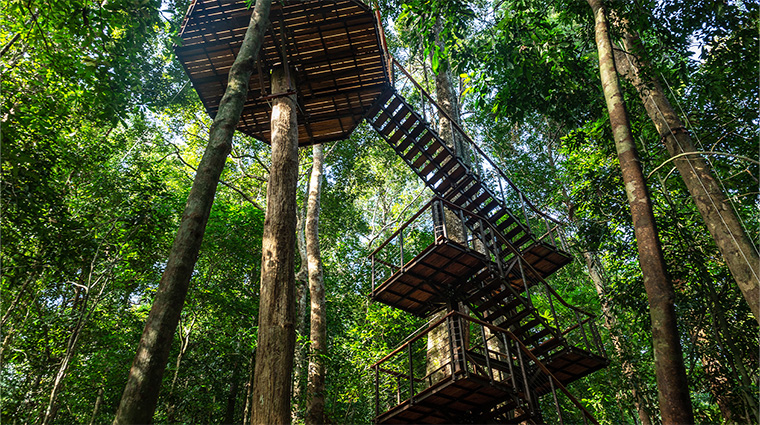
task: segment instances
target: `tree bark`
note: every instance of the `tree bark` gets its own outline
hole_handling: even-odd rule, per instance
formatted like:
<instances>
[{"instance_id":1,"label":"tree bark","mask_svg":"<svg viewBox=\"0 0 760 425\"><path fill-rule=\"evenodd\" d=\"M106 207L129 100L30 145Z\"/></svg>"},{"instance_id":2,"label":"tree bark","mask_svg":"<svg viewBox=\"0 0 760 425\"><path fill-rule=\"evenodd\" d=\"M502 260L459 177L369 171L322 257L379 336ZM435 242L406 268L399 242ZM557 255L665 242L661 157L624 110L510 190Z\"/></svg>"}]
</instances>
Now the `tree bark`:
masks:
<instances>
[{"instance_id":1,"label":"tree bark","mask_svg":"<svg viewBox=\"0 0 760 425\"><path fill-rule=\"evenodd\" d=\"M306 227L306 243L308 259L309 284L310 294L311 351L309 356L307 393L308 397L305 421L306 425L324 424L325 388L325 360L327 353L325 291L318 231L324 154L322 144L313 146L313 165L310 179Z\"/></svg>"},{"instance_id":2,"label":"tree bark","mask_svg":"<svg viewBox=\"0 0 760 425\"><path fill-rule=\"evenodd\" d=\"M606 293L607 282L603 272L603 267L599 259L594 253L584 250L582 254L586 263L587 269L600 301L604 321L603 325L610 333L610 338L617 355L621 360L621 370L630 385L632 401L642 425L652 425L651 417L646 409L643 397L639 390L639 380L635 368L625 356L622 342L615 332L616 320L612 307ZM565 187L558 179L554 184L559 187L567 209L567 216L569 221L577 226L579 222L575 213L576 209ZM553 145L557 137L550 141L547 146L548 164L556 170L556 163L554 158Z\"/></svg>"},{"instance_id":3,"label":"tree bark","mask_svg":"<svg viewBox=\"0 0 760 425\"><path fill-rule=\"evenodd\" d=\"M243 411L243 419L242 424L247 425L249 422L248 417L249 419L250 414L252 398L252 393L254 378L254 370L256 353L254 349L250 356L248 368L248 378L245 386L246 388L246 393L244 406Z\"/></svg>"},{"instance_id":4,"label":"tree bark","mask_svg":"<svg viewBox=\"0 0 760 425\"><path fill-rule=\"evenodd\" d=\"M645 288L649 301L655 361L655 369L663 424L686 424L694 422L682 352L676 321L674 305L675 294L667 273L646 184L630 128L628 115L618 81L607 19L601 0L588 0L595 17L595 35L599 58L600 74L606 102L631 212Z\"/></svg>"},{"instance_id":5,"label":"tree bark","mask_svg":"<svg viewBox=\"0 0 760 425\"><path fill-rule=\"evenodd\" d=\"M297 337L305 337L307 330L306 314L307 312L307 294L309 276L308 273L308 257L306 251L305 222L305 214L303 209L299 209L297 219L297 246L300 257L300 267L295 276L296 286L296 297L297 301L296 312L296 331ZM298 419L303 405L304 385L303 376L305 372L306 356L306 344L297 344L294 355L293 393L292 419L295 423ZM307 199L306 204L308 204L308 192Z\"/></svg>"},{"instance_id":6,"label":"tree bark","mask_svg":"<svg viewBox=\"0 0 760 425\"><path fill-rule=\"evenodd\" d=\"M230 379L230 391L228 395L225 414L223 422L225 424L234 424L234 419L235 407L238 395L240 370L239 366L240 360L240 356L236 353L236 358L232 366L232 373Z\"/></svg>"},{"instance_id":7,"label":"tree bark","mask_svg":"<svg viewBox=\"0 0 760 425\"><path fill-rule=\"evenodd\" d=\"M441 109L458 124L460 114L458 96L453 83L454 79L450 63L447 58L442 58L434 77L436 98L436 102ZM428 333L426 373L429 374L438 369L450 360L447 325L437 327ZM438 124L438 132L441 138L453 152L469 165L469 156L465 152L461 138L455 130L454 126L446 117L439 113ZM466 233L464 224L454 212L446 208L444 214L446 225L446 232L449 239L462 244L466 244ZM442 29L441 17L436 17L434 31L435 43L442 52L445 48L444 41L439 37ZM450 373L448 368L440 370L433 377L433 382ZM435 321L446 315L448 311L442 311L427 317L431 321Z\"/></svg>"},{"instance_id":8,"label":"tree bark","mask_svg":"<svg viewBox=\"0 0 760 425\"><path fill-rule=\"evenodd\" d=\"M685 155L674 161L677 168L712 237L716 243L756 320L760 321L760 260L757 249L752 243L734 210L715 179L706 161L698 155ZM624 45L627 52L620 68L621 74L635 86L650 118L658 131L667 150L672 157L684 153L691 153L697 151L689 134L670 103L659 81L651 75L642 75L642 67L649 68L648 64L639 59L643 46L638 36L629 32L624 32Z\"/></svg>"},{"instance_id":9,"label":"tree bark","mask_svg":"<svg viewBox=\"0 0 760 425\"><path fill-rule=\"evenodd\" d=\"M174 335L200 248L221 173L231 148L232 138L247 97L249 81L263 41L263 34L268 25L271 0L257 0L240 50L230 70L228 84L210 131L208 145L199 165L177 233L136 353L113 425L151 422L157 404L160 386Z\"/></svg>"},{"instance_id":10,"label":"tree bark","mask_svg":"<svg viewBox=\"0 0 760 425\"><path fill-rule=\"evenodd\" d=\"M295 342L295 297L294 266L296 227L296 201L298 158L296 103L291 96L275 98L271 118L272 162L267 190L267 207L263 232L262 249L262 261L258 339L253 394L251 421L252 425L265 424L290 424L290 390ZM288 91L285 71L278 68L272 71L272 93Z\"/></svg>"}]
</instances>

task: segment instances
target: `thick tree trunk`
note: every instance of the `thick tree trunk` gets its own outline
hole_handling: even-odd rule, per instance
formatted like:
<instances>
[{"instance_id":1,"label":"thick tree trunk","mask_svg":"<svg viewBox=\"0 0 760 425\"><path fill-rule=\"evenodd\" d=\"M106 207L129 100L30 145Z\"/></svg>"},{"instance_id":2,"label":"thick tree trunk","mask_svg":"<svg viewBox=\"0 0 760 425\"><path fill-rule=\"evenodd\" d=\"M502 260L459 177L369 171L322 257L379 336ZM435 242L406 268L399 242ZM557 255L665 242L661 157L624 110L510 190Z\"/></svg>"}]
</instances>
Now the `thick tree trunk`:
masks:
<instances>
[{"instance_id":1,"label":"thick tree trunk","mask_svg":"<svg viewBox=\"0 0 760 425\"><path fill-rule=\"evenodd\" d=\"M263 40L263 34L268 25L271 0L257 0L240 50L230 70L228 84L210 131L208 145L196 173L186 207L136 353L114 422L118 425L150 423L156 407L162 378L193 270L195 266L219 179L231 147L232 138L247 97L249 80Z\"/></svg>"},{"instance_id":2,"label":"thick tree trunk","mask_svg":"<svg viewBox=\"0 0 760 425\"><path fill-rule=\"evenodd\" d=\"M441 109L458 124L460 113L458 99L451 67L448 59L442 58L434 78L436 98L436 102ZM450 360L447 325L441 325L428 333L426 373L429 374L438 369ZM469 165L469 157L465 153L461 138L456 131L454 126L446 117L438 113L438 132L441 138L465 163ZM449 209L444 209L447 238L466 245L466 234L464 225L457 215ZM442 25L440 17L436 17L435 30L435 43L442 52L445 47L444 42L439 35ZM449 368L444 368L436 373L433 377L433 383L450 372ZM428 317L428 320L435 321L446 315L448 311L442 311Z\"/></svg>"},{"instance_id":3,"label":"thick tree trunk","mask_svg":"<svg viewBox=\"0 0 760 425\"><path fill-rule=\"evenodd\" d=\"M644 283L649 302L655 360L655 367L663 424L688 424L694 422L674 307L675 294L667 273L649 196L639 159L630 129L628 115L618 81L607 19L601 0L588 0L595 17L595 34L599 57L600 74L619 160L631 211Z\"/></svg>"},{"instance_id":4,"label":"thick tree trunk","mask_svg":"<svg viewBox=\"0 0 760 425\"><path fill-rule=\"evenodd\" d=\"M697 154L680 156L674 162L700 213L756 319L760 322L760 260L757 249L752 243L730 203L726 198L705 160ZM623 39L627 53L619 69L622 75L636 87L647 113L657 129L671 157L685 153L692 153L697 151L689 134L670 103L659 81L652 75L642 75L641 68L648 65L637 60L643 48L639 36L626 32Z\"/></svg>"},{"instance_id":5,"label":"thick tree trunk","mask_svg":"<svg viewBox=\"0 0 760 425\"><path fill-rule=\"evenodd\" d=\"M272 162L267 190L267 207L263 232L258 343L253 392L251 421L252 425L265 424L290 424L290 391L295 343L295 302L294 261L296 241L296 199L298 168L297 119L296 103L291 96L275 98L271 118L271 130ZM277 67L272 73L272 93L279 93L289 90L285 71Z\"/></svg>"},{"instance_id":6,"label":"thick tree trunk","mask_svg":"<svg viewBox=\"0 0 760 425\"><path fill-rule=\"evenodd\" d=\"M310 179L306 228L306 242L308 258L309 284L311 305L310 315L311 329L310 333L311 345L308 370L306 425L324 424L325 388L325 360L327 353L325 291L318 231L324 154L322 144L320 144L313 147L313 165Z\"/></svg>"}]
</instances>

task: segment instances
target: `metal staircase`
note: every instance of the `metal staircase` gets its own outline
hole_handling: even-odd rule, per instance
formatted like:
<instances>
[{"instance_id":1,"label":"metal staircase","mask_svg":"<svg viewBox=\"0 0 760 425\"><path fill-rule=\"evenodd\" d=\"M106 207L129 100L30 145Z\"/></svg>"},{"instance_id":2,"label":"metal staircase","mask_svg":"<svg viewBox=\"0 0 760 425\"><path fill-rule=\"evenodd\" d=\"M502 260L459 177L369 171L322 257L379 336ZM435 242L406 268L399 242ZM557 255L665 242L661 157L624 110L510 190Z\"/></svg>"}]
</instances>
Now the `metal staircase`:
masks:
<instances>
[{"instance_id":1,"label":"metal staircase","mask_svg":"<svg viewBox=\"0 0 760 425\"><path fill-rule=\"evenodd\" d=\"M557 393L562 392L572 399L583 420L595 420L564 386L608 365L592 314L567 304L544 279L571 261L571 257L558 247L549 223L542 236L527 214L523 195L518 191L523 217L508 206L502 181L498 180L499 190L475 167L470 166L448 146L426 120L394 88L388 87L366 114L368 122L437 196L370 255L373 267L373 299L423 317L444 309L450 311L444 320L431 326L375 365L377 414L377 423L449 423L470 420L503 423L542 422L542 399L551 394L558 418L563 418ZM449 360L434 373L424 374L414 370L413 364L425 363L419 357L424 350L411 348L425 339L436 326L446 326L448 335ZM396 378L396 400L384 403L380 394L383 373ZM447 234L447 221L453 218L464 224L465 235L454 238ZM419 235L425 232L431 235L429 245L412 246L410 234ZM465 339L463 331L479 328L479 345ZM496 168L487 156L475 146L480 161ZM401 364L394 358L400 355L405 358Z\"/></svg>"}]
</instances>

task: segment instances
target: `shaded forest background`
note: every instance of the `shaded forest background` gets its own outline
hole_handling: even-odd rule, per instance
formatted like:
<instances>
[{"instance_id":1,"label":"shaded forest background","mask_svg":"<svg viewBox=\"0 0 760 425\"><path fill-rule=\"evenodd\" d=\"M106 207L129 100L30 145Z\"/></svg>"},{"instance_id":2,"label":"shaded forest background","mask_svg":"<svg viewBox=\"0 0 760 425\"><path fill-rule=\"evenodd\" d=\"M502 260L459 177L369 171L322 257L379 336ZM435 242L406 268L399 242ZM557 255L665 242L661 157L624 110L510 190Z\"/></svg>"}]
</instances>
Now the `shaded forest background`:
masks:
<instances>
[{"instance_id":1,"label":"shaded forest background","mask_svg":"<svg viewBox=\"0 0 760 425\"><path fill-rule=\"evenodd\" d=\"M210 121L172 50L189 1L122 0L41 2L12 0L3 3L0 24L2 83L2 250L0 378L3 423L111 423L197 166L208 136ZM429 88L441 60L448 60L458 76L463 125L540 209L562 221L576 261L556 274L549 283L570 303L604 316L603 336L612 365L572 385L570 390L605 423L634 423L640 419L637 402L657 424L658 411L648 310L628 207L598 75L591 10L585 2L560 0L424 1L380 2L391 51ZM237 133L218 192L162 386L155 422L241 423L246 417L256 349L260 252L270 148L264 143ZM327 303L326 416L333 423L370 423L373 415L372 378L367 367L390 351L425 321L368 300L371 272L366 256L432 195L372 129L363 125L348 140L326 145L320 233ZM758 211L758 3L750 1L641 1L609 4L613 23L637 31L647 48L650 73L665 84L667 94L721 183L725 193L757 247ZM758 326L702 220L633 87L625 83L626 98L676 296L676 311L695 416L699 423L758 423ZM304 216L312 154L310 148L300 150L299 206ZM294 421L301 422L307 393L305 368L296 364ZM442 17L443 50L432 41L433 15ZM587 257L603 271L601 289L588 277ZM296 350L308 352L308 328L300 327ZM413 102L421 95L410 86L397 87ZM302 279L298 291L309 293Z\"/></svg>"}]
</instances>

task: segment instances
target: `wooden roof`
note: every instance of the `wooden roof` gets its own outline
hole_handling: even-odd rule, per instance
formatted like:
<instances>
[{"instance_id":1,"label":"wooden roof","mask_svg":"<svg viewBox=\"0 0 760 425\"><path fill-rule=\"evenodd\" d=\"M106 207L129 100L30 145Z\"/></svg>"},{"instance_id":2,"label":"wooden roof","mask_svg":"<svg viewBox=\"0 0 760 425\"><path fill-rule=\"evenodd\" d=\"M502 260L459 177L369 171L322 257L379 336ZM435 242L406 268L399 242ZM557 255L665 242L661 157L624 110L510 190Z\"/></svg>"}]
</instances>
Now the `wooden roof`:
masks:
<instances>
[{"instance_id":1,"label":"wooden roof","mask_svg":"<svg viewBox=\"0 0 760 425\"><path fill-rule=\"evenodd\" d=\"M288 66L296 70L291 77L296 87L298 106L299 146L345 139L363 118L366 111L388 83L385 63L380 44L376 20L371 10L361 2L353 0L314 1L273 1L270 16L271 25L266 33L259 62L250 81L248 99L245 104L238 130L268 143L270 139L271 90L269 72L273 67L282 66L282 45L281 30L283 27ZM244 37L252 11L246 7L245 0L193 0L181 32L182 43L175 50L209 114L214 118L227 83L228 73Z\"/></svg>"}]
</instances>

